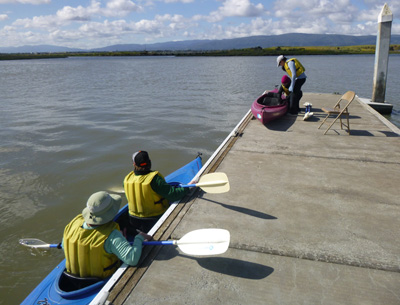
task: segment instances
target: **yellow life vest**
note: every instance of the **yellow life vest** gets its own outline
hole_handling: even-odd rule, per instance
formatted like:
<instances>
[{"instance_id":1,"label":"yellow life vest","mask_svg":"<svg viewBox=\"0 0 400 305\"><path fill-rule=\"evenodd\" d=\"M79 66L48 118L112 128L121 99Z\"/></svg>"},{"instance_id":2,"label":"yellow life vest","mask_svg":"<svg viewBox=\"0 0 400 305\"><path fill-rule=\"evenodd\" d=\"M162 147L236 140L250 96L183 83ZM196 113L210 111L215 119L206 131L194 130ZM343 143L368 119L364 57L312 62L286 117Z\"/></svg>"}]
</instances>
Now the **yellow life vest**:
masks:
<instances>
[{"instance_id":1,"label":"yellow life vest","mask_svg":"<svg viewBox=\"0 0 400 305\"><path fill-rule=\"evenodd\" d=\"M289 89L282 84L283 85L281 85L286 96L290 95L290 93Z\"/></svg>"},{"instance_id":2,"label":"yellow life vest","mask_svg":"<svg viewBox=\"0 0 400 305\"><path fill-rule=\"evenodd\" d=\"M93 229L85 229L82 227L84 219L81 213L71 221L66 227L64 231L63 247L66 259L66 266L67 272L80 277L96 277L104 279L112 275L120 265L120 262L117 256L106 252L104 248L104 243L114 229L119 230L119 225L114 222L110 222L97 227Z\"/></svg>"},{"instance_id":3,"label":"yellow life vest","mask_svg":"<svg viewBox=\"0 0 400 305\"><path fill-rule=\"evenodd\" d=\"M128 200L129 214L136 217L153 217L161 215L168 209L169 205L168 200L162 197L158 194L152 189L150 184L153 179L157 174L164 178L158 171L153 171L145 175L137 175L132 171L125 177L124 182L124 188L127 199Z\"/></svg>"},{"instance_id":4,"label":"yellow life vest","mask_svg":"<svg viewBox=\"0 0 400 305\"><path fill-rule=\"evenodd\" d=\"M288 64L290 61L294 61L296 70L296 77L297 77L306 71L305 70L305 69L301 63L295 58L291 58L285 62L284 68L286 72L287 72L291 79L292 77L292 73L288 65Z\"/></svg>"}]
</instances>

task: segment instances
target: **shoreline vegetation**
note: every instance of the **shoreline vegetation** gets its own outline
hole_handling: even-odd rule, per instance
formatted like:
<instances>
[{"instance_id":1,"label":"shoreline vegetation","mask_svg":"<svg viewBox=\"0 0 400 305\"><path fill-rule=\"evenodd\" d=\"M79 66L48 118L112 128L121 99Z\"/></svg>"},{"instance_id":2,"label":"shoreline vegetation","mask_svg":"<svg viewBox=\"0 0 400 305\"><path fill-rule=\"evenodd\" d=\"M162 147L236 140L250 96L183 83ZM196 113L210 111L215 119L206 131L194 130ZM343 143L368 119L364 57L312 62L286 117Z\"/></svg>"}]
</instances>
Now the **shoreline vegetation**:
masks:
<instances>
[{"instance_id":1,"label":"shoreline vegetation","mask_svg":"<svg viewBox=\"0 0 400 305\"><path fill-rule=\"evenodd\" d=\"M241 49L221 50L196 51L192 50L171 51L167 50L159 51L137 51L89 52L85 52L39 53L0 53L0 60L36 59L60 58L94 56L259 56L296 55L346 55L369 54L375 54L375 45L359 45L357 46L326 46L304 47L286 47L282 46L267 48L257 47ZM400 54L400 45L390 45L389 52L391 54Z\"/></svg>"}]
</instances>

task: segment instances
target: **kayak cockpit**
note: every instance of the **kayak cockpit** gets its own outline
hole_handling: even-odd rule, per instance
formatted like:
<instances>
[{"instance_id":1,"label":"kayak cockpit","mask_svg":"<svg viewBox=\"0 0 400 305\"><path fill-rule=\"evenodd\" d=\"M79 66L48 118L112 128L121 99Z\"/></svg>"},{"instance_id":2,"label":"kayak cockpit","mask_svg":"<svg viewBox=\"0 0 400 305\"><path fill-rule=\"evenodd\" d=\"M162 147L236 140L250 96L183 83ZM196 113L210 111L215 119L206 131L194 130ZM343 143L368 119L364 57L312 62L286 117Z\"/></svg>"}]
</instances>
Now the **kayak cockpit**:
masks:
<instances>
[{"instance_id":1,"label":"kayak cockpit","mask_svg":"<svg viewBox=\"0 0 400 305\"><path fill-rule=\"evenodd\" d=\"M107 282L108 278L106 279L94 278L95 277L83 278L79 277L69 274L64 268L64 271L60 272L55 282L55 289L57 294L64 298L69 299L80 297L85 296L83 295L94 293L92 292L96 290L100 290L103 285Z\"/></svg>"},{"instance_id":2,"label":"kayak cockpit","mask_svg":"<svg viewBox=\"0 0 400 305\"><path fill-rule=\"evenodd\" d=\"M280 99L278 96L278 93L270 92L267 93L261 96L257 99L257 103L264 106L278 106L283 105L287 102L285 97L283 94Z\"/></svg>"}]
</instances>

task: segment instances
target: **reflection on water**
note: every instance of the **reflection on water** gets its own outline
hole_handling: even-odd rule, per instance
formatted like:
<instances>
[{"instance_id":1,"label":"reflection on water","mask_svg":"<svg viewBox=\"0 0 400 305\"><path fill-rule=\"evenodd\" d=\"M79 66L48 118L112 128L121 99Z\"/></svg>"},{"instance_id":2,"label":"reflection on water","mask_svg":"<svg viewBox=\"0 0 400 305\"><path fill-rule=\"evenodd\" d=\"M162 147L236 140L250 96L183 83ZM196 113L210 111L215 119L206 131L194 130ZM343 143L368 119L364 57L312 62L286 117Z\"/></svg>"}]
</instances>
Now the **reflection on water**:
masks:
<instances>
[{"instance_id":1,"label":"reflection on water","mask_svg":"<svg viewBox=\"0 0 400 305\"><path fill-rule=\"evenodd\" d=\"M149 57L115 58L78 58L0 62L1 121L0 168L0 210L1 214L0 263L2 274L8 274L0 280L1 304L18 304L63 257L62 251L54 250L35 256L17 243L20 238L37 238L50 243L58 243L61 239L64 226L77 214L81 212L89 196L94 192L122 186L123 177L131 170L131 154L138 150L148 150L155 168L165 175L191 160L201 151L205 162L232 129L249 109L253 100L266 89L271 89L279 82L283 72L276 68L275 57L224 57L201 58ZM372 92L373 56L304 56L299 58L306 67L308 78L303 91L329 93L353 90L361 97L370 97ZM400 56L391 56L386 99L396 105L391 120L399 125L399 103L396 99L400 92L394 74L400 64Z\"/></svg>"}]
</instances>

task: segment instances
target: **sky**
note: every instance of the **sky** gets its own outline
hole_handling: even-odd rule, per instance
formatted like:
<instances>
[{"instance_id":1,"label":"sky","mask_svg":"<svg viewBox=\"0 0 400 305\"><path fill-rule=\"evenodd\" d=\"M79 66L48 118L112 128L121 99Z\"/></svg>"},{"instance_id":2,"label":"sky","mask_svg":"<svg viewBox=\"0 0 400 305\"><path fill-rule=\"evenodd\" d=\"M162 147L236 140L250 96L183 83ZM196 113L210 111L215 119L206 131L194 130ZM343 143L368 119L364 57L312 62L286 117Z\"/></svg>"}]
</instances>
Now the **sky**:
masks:
<instances>
[{"instance_id":1,"label":"sky","mask_svg":"<svg viewBox=\"0 0 400 305\"><path fill-rule=\"evenodd\" d=\"M376 35L378 28L377 20L385 2L372 0L239 0L76 0L0 0L0 47L47 44L68 47L88 49L118 44L149 44L159 42L206 39L225 39L261 35L276 35L288 33L337 34L358 35ZM400 34L400 0L386 1L393 15L392 34Z\"/></svg>"}]
</instances>

